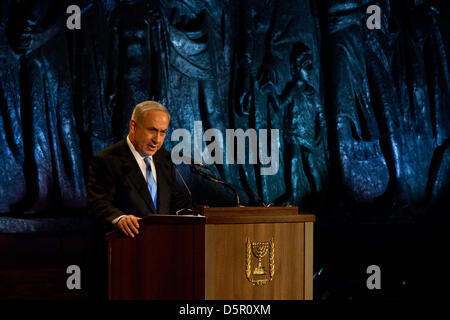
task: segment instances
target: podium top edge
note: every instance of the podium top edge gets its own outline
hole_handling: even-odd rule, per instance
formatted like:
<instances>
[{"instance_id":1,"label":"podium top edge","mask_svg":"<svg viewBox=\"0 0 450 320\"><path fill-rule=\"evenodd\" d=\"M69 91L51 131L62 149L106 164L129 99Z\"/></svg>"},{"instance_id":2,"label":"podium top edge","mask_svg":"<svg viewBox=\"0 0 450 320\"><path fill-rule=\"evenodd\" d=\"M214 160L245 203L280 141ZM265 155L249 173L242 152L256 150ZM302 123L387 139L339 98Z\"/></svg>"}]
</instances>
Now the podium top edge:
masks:
<instances>
[{"instance_id":1,"label":"podium top edge","mask_svg":"<svg viewBox=\"0 0 450 320\"><path fill-rule=\"evenodd\" d=\"M205 216L191 215L156 214L154 215L150 215L143 218L139 221L140 227L150 224L205 224ZM114 230L107 233L105 237L106 241L112 240L118 237L125 237L120 230Z\"/></svg>"},{"instance_id":2,"label":"podium top edge","mask_svg":"<svg viewBox=\"0 0 450 320\"><path fill-rule=\"evenodd\" d=\"M203 214L203 215L207 216L211 214L218 214L222 213L227 214L233 213L246 214L270 215L273 214L294 215L298 215L299 211L297 206L273 206L269 207L255 206L242 206L240 207L201 207L200 210Z\"/></svg>"},{"instance_id":3,"label":"podium top edge","mask_svg":"<svg viewBox=\"0 0 450 320\"><path fill-rule=\"evenodd\" d=\"M203 215L186 215L160 214L145 216L140 222L141 227L150 224L212 224L269 223L311 222L315 222L315 214L310 214L298 213L298 207L205 207L199 209ZM105 241L109 241L119 237L125 237L120 230L115 230L106 234Z\"/></svg>"}]
</instances>

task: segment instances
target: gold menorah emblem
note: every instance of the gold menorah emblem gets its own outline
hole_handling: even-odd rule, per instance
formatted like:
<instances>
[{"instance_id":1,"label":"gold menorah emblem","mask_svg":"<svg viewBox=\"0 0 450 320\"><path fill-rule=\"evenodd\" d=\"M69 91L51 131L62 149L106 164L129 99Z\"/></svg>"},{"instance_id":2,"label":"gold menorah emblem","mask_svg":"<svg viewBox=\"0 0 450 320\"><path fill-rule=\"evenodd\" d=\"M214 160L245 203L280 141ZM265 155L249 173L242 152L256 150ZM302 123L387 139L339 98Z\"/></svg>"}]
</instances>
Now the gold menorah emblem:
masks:
<instances>
[{"instance_id":1,"label":"gold menorah emblem","mask_svg":"<svg viewBox=\"0 0 450 320\"><path fill-rule=\"evenodd\" d=\"M258 258L258 263L253 272L254 275L265 275L266 273L264 266L262 264L262 258L266 256L268 252L269 246L269 242L253 242L251 243L252 247L252 251L254 255Z\"/></svg>"},{"instance_id":2,"label":"gold menorah emblem","mask_svg":"<svg viewBox=\"0 0 450 320\"><path fill-rule=\"evenodd\" d=\"M275 254L274 241L273 237L270 241L264 242L256 242L250 241L247 237L246 264L246 276L248 280L254 285L262 285L266 284L272 280L275 272ZM260 278L267 274L266 270L263 264L263 258L269 253L269 277ZM252 254L258 259L255 267L252 273Z\"/></svg>"}]
</instances>

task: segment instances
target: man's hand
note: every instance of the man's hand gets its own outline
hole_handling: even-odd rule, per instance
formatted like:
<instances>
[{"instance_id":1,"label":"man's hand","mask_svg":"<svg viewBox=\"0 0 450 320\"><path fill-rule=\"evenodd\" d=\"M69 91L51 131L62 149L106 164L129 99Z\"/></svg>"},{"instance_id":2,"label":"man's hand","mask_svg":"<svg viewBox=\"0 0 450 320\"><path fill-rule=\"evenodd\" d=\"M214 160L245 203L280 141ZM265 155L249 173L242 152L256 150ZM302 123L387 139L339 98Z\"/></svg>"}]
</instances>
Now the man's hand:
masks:
<instances>
[{"instance_id":1,"label":"man's hand","mask_svg":"<svg viewBox=\"0 0 450 320\"><path fill-rule=\"evenodd\" d=\"M139 223L138 221L142 219L137 217L133 215L127 215L120 218L120 219L117 223L117 228L118 228L126 235L134 239L134 235L139 233L138 228L139 230Z\"/></svg>"}]
</instances>

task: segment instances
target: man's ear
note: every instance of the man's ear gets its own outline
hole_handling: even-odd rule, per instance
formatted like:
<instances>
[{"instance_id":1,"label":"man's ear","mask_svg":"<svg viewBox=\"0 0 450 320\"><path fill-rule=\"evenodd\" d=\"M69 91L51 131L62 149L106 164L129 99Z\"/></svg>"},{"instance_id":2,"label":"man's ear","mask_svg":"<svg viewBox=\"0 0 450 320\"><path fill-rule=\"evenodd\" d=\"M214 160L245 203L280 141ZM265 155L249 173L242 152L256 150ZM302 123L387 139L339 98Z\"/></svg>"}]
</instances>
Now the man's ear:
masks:
<instances>
[{"instance_id":1,"label":"man's ear","mask_svg":"<svg viewBox=\"0 0 450 320\"><path fill-rule=\"evenodd\" d=\"M130 132L134 134L135 132L136 124L135 120L130 120Z\"/></svg>"}]
</instances>

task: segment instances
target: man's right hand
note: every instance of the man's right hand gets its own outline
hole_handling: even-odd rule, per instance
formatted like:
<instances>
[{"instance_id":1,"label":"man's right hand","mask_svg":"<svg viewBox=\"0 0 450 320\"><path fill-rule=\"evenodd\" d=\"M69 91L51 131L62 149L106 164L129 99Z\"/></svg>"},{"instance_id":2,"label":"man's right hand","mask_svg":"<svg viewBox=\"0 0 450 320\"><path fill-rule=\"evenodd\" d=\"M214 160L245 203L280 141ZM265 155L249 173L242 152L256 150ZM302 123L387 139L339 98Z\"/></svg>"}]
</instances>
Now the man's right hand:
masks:
<instances>
[{"instance_id":1,"label":"man's right hand","mask_svg":"<svg viewBox=\"0 0 450 320\"><path fill-rule=\"evenodd\" d=\"M122 217L121 217L119 221L117 222L116 226L126 235L132 238L134 238L135 234L139 234L139 223L138 221L142 219L137 217L133 215L126 215Z\"/></svg>"}]
</instances>

